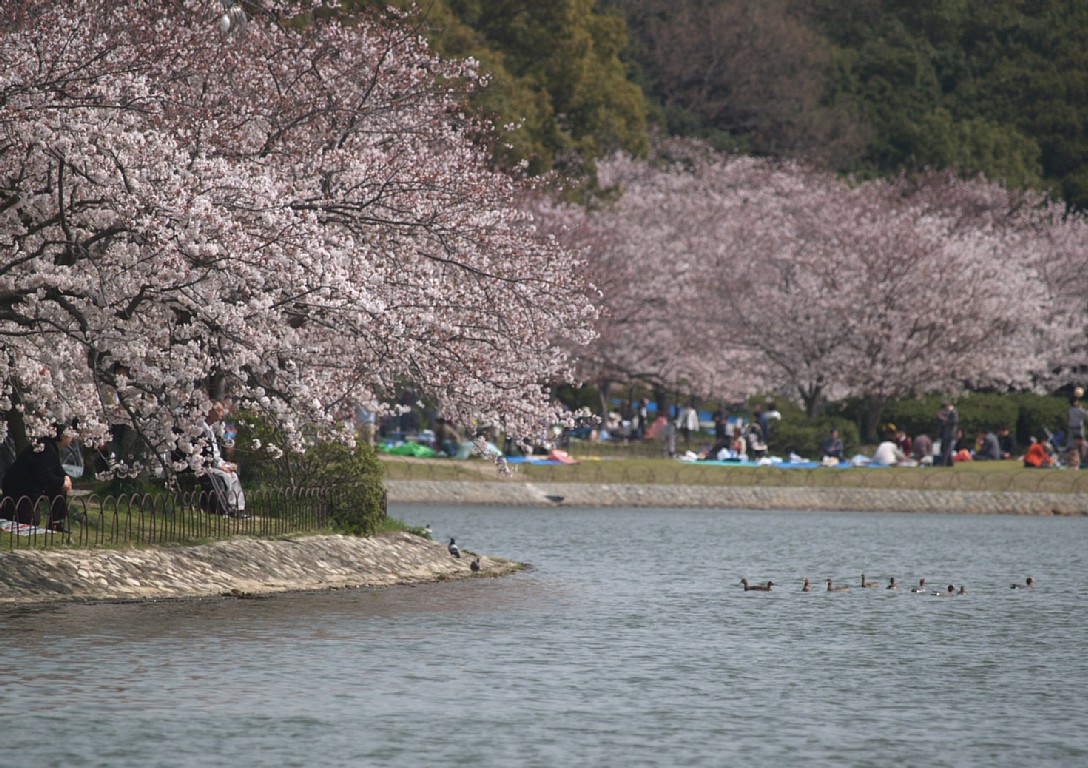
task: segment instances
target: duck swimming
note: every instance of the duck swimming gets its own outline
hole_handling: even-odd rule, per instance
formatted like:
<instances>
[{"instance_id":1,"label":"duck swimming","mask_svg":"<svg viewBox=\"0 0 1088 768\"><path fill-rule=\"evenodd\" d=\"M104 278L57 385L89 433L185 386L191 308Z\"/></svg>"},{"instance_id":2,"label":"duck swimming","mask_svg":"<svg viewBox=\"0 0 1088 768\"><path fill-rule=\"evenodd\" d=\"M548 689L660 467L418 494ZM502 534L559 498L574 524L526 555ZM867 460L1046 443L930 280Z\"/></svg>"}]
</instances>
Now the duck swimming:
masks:
<instances>
[{"instance_id":1,"label":"duck swimming","mask_svg":"<svg viewBox=\"0 0 1088 768\"><path fill-rule=\"evenodd\" d=\"M827 579L827 591L832 592L842 592L849 591L848 586L833 586L831 579Z\"/></svg>"},{"instance_id":2,"label":"duck swimming","mask_svg":"<svg viewBox=\"0 0 1088 768\"><path fill-rule=\"evenodd\" d=\"M911 593L923 593L927 592L925 584L925 578L921 578L918 586L911 589Z\"/></svg>"},{"instance_id":3,"label":"duck swimming","mask_svg":"<svg viewBox=\"0 0 1088 768\"><path fill-rule=\"evenodd\" d=\"M955 586L953 584L949 584L946 592L937 591L931 592L935 596L956 596Z\"/></svg>"},{"instance_id":4,"label":"duck swimming","mask_svg":"<svg viewBox=\"0 0 1088 768\"><path fill-rule=\"evenodd\" d=\"M874 588L878 587L878 583L874 581L866 581L865 575L863 573L861 576L861 588Z\"/></svg>"},{"instance_id":5,"label":"duck swimming","mask_svg":"<svg viewBox=\"0 0 1088 768\"><path fill-rule=\"evenodd\" d=\"M803 585L801 589L802 592L811 592L812 588L810 583L809 578L805 577Z\"/></svg>"},{"instance_id":6,"label":"duck swimming","mask_svg":"<svg viewBox=\"0 0 1088 768\"><path fill-rule=\"evenodd\" d=\"M742 578L741 583L745 591L763 591L767 592L772 591L772 587L774 586L773 581L768 581L766 585L757 584L749 585L749 584L746 578Z\"/></svg>"},{"instance_id":7,"label":"duck swimming","mask_svg":"<svg viewBox=\"0 0 1088 768\"><path fill-rule=\"evenodd\" d=\"M1025 584L1019 584L1015 583L1009 586L1014 589L1027 589L1031 590L1034 589L1034 583L1032 577L1027 577Z\"/></svg>"},{"instance_id":8,"label":"duck swimming","mask_svg":"<svg viewBox=\"0 0 1088 768\"><path fill-rule=\"evenodd\" d=\"M897 590L898 586L895 581L895 577L890 577L888 587L887 585L886 589L891 590Z\"/></svg>"}]
</instances>

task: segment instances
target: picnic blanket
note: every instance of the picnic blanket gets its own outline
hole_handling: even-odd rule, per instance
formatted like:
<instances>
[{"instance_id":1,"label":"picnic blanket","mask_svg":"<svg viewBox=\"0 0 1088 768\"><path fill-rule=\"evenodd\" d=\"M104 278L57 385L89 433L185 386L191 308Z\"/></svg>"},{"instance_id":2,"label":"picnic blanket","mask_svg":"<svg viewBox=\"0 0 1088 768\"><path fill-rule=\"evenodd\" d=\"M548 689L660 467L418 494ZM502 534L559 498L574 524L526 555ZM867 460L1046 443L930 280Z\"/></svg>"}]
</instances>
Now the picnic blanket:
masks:
<instances>
[{"instance_id":1,"label":"picnic blanket","mask_svg":"<svg viewBox=\"0 0 1088 768\"><path fill-rule=\"evenodd\" d=\"M17 523L11 520L0 520L0 530L6 531L18 536L31 536L41 534L53 534L51 530L28 524Z\"/></svg>"}]
</instances>

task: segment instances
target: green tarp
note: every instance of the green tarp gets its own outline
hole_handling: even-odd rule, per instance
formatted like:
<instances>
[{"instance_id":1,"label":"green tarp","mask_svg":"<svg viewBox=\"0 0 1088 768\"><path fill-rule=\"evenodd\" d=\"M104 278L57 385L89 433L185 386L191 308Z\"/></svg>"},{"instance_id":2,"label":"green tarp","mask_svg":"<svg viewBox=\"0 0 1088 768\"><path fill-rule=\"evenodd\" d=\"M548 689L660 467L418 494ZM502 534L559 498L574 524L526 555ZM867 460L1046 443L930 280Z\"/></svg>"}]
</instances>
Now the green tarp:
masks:
<instances>
[{"instance_id":1,"label":"green tarp","mask_svg":"<svg viewBox=\"0 0 1088 768\"><path fill-rule=\"evenodd\" d=\"M413 442L406 442L400 445L383 447L382 451L390 454L402 456L411 456L425 458L435 457L439 454L431 448L422 444Z\"/></svg>"}]
</instances>

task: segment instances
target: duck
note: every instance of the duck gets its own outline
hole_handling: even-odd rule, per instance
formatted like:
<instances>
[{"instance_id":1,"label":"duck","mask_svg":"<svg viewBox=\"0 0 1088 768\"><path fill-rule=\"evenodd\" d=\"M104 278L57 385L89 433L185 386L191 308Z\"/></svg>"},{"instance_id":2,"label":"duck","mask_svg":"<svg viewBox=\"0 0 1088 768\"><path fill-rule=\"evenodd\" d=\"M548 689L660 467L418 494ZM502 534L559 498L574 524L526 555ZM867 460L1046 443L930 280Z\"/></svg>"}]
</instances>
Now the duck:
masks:
<instances>
[{"instance_id":1,"label":"duck","mask_svg":"<svg viewBox=\"0 0 1088 768\"><path fill-rule=\"evenodd\" d=\"M1028 577L1025 583L1021 584L1015 583L1010 585L1010 588L1015 589L1026 589L1030 590L1034 589L1034 583L1032 577Z\"/></svg>"},{"instance_id":2,"label":"duck","mask_svg":"<svg viewBox=\"0 0 1088 768\"><path fill-rule=\"evenodd\" d=\"M844 585L842 586L833 586L831 579L827 579L827 591L832 592L842 592L849 591L849 587Z\"/></svg>"},{"instance_id":3,"label":"duck","mask_svg":"<svg viewBox=\"0 0 1088 768\"><path fill-rule=\"evenodd\" d=\"M433 535L433 531L429 522L423 528L423 533L430 539Z\"/></svg>"},{"instance_id":4,"label":"duck","mask_svg":"<svg viewBox=\"0 0 1088 768\"><path fill-rule=\"evenodd\" d=\"M961 585L957 593L957 596L965 595L969 594L968 593L966 589L965 586Z\"/></svg>"},{"instance_id":5,"label":"duck","mask_svg":"<svg viewBox=\"0 0 1088 768\"><path fill-rule=\"evenodd\" d=\"M758 584L749 585L749 584L746 578L742 578L741 583L745 591L764 591L768 592L771 591L774 585L773 581L768 581L766 585Z\"/></svg>"},{"instance_id":6,"label":"duck","mask_svg":"<svg viewBox=\"0 0 1088 768\"><path fill-rule=\"evenodd\" d=\"M874 588L878 587L878 583L874 581L866 581L865 575L863 573L861 576L861 588Z\"/></svg>"},{"instance_id":7,"label":"duck","mask_svg":"<svg viewBox=\"0 0 1088 768\"><path fill-rule=\"evenodd\" d=\"M470 570L474 573L478 573L481 567L480 564L480 559L481 558L477 557L471 561L470 566Z\"/></svg>"},{"instance_id":8,"label":"duck","mask_svg":"<svg viewBox=\"0 0 1088 768\"><path fill-rule=\"evenodd\" d=\"M945 592L937 591L933 591L931 595L938 596L956 596L955 586L953 584L949 584Z\"/></svg>"},{"instance_id":9,"label":"duck","mask_svg":"<svg viewBox=\"0 0 1088 768\"><path fill-rule=\"evenodd\" d=\"M455 543L455 539L451 536L448 546L448 550L451 555L456 558L460 558L461 556L459 548Z\"/></svg>"},{"instance_id":10,"label":"duck","mask_svg":"<svg viewBox=\"0 0 1088 768\"><path fill-rule=\"evenodd\" d=\"M920 578L919 585L911 589L911 593L925 593L926 591L925 578Z\"/></svg>"},{"instance_id":11,"label":"duck","mask_svg":"<svg viewBox=\"0 0 1088 768\"><path fill-rule=\"evenodd\" d=\"M808 577L805 577L803 585L801 589L802 592L811 592L812 588Z\"/></svg>"},{"instance_id":12,"label":"duck","mask_svg":"<svg viewBox=\"0 0 1088 768\"><path fill-rule=\"evenodd\" d=\"M892 590L897 590L898 586L895 581L895 577L890 577L889 583L885 589Z\"/></svg>"}]
</instances>

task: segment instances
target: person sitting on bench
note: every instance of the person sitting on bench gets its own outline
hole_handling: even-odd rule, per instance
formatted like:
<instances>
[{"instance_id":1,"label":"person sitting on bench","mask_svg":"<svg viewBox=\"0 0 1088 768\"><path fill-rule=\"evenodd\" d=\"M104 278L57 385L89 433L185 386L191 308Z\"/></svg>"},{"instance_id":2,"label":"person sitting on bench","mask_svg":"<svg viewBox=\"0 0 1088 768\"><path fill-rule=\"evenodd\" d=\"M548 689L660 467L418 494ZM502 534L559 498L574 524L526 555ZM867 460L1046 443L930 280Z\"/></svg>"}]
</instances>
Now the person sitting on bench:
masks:
<instances>
[{"instance_id":1,"label":"person sitting on bench","mask_svg":"<svg viewBox=\"0 0 1088 768\"><path fill-rule=\"evenodd\" d=\"M222 420L225 413L224 405L220 402L214 402L206 417L202 435L204 456L209 460L201 481L202 486L209 495L209 511L214 513L240 517L245 517L246 499L238 476L237 465L222 458L213 425Z\"/></svg>"}]
</instances>

